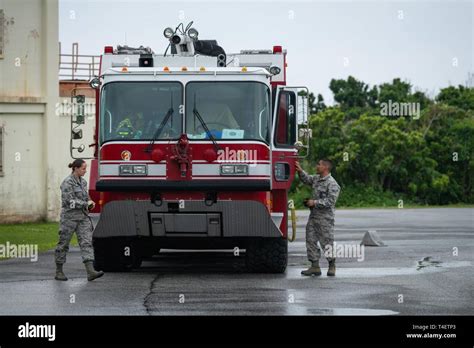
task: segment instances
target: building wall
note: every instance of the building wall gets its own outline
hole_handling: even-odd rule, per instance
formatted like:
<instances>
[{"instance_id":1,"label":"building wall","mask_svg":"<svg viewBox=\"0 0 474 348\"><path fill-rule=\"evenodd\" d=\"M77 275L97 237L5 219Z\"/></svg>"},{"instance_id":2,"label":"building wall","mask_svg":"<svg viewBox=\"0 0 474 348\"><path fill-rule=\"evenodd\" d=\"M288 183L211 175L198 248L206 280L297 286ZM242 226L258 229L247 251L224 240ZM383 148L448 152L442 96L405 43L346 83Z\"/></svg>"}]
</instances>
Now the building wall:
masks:
<instances>
[{"instance_id":1,"label":"building wall","mask_svg":"<svg viewBox=\"0 0 474 348\"><path fill-rule=\"evenodd\" d=\"M4 138L4 154L7 154L3 172L3 176L0 180L1 184L0 189L0 202L2 218L7 221L23 221L23 217L27 216L29 220L42 218L44 215L44 208L46 200L44 185L44 164L38 150L42 149L43 115L30 113L20 114L7 113L1 115L2 122L6 124ZM30 126L28 128L23 125L26 123Z\"/></svg>"},{"instance_id":2,"label":"building wall","mask_svg":"<svg viewBox=\"0 0 474 348\"><path fill-rule=\"evenodd\" d=\"M59 183L68 172L67 164L69 160L68 118L57 116L56 107L59 100L58 71L58 0L0 0L0 8L4 13L3 31L4 35L3 56L0 60L0 125L3 129L3 172L0 177L0 223L46 219L56 220L59 212Z\"/></svg>"},{"instance_id":3,"label":"building wall","mask_svg":"<svg viewBox=\"0 0 474 348\"><path fill-rule=\"evenodd\" d=\"M43 53L44 49L43 44L48 38L42 36L49 34L44 30L42 14L46 11L48 6L55 2L38 0L0 0L0 9L4 9L4 56L0 70L1 78L2 96L19 97L43 97L42 89L44 81L42 67L45 58Z\"/></svg>"}]
</instances>

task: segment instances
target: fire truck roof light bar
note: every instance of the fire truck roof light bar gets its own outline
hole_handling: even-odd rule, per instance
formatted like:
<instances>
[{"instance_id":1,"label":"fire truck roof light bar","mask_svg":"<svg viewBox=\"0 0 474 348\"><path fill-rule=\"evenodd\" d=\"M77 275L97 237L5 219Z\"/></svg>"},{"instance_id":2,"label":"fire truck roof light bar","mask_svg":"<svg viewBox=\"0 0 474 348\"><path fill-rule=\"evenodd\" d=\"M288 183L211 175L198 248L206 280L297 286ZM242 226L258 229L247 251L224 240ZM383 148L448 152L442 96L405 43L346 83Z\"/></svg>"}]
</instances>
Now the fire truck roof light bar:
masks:
<instances>
[{"instance_id":1,"label":"fire truck roof light bar","mask_svg":"<svg viewBox=\"0 0 474 348\"><path fill-rule=\"evenodd\" d=\"M181 68L173 68L169 67L161 68L146 68L132 69L135 67L128 67L127 72L131 74L144 75L148 75L167 74L171 73L178 74L191 74L195 73L217 75L226 75L233 74L237 75L248 74L252 75L253 74L257 75L262 74L268 76L273 76L273 74L267 70L263 68L258 68L254 69L248 68L238 68L235 70L231 68L212 69L208 68L204 70L200 68L188 68L184 71L181 66ZM122 73L122 68L118 69L116 68L111 68L103 74L107 76L107 72L116 73Z\"/></svg>"}]
</instances>

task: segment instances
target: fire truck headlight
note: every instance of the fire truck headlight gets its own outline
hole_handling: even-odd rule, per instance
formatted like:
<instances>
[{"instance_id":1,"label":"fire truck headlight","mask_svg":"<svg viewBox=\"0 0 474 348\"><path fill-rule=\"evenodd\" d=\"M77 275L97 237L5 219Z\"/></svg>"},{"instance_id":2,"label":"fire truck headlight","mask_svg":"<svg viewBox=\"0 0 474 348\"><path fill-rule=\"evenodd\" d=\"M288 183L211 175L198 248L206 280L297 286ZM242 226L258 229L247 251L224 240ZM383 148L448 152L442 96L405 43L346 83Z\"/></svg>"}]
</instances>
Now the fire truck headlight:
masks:
<instances>
[{"instance_id":1,"label":"fire truck headlight","mask_svg":"<svg viewBox=\"0 0 474 348\"><path fill-rule=\"evenodd\" d=\"M147 175L147 169L145 165L135 165L133 169L135 175Z\"/></svg>"},{"instance_id":2,"label":"fire truck headlight","mask_svg":"<svg viewBox=\"0 0 474 348\"><path fill-rule=\"evenodd\" d=\"M221 165L220 170L221 175L248 175L248 165L244 164L239 164L237 165Z\"/></svg>"},{"instance_id":3,"label":"fire truck headlight","mask_svg":"<svg viewBox=\"0 0 474 348\"><path fill-rule=\"evenodd\" d=\"M281 71L281 69L277 66L271 66L269 70L272 75L278 75Z\"/></svg>"},{"instance_id":4,"label":"fire truck headlight","mask_svg":"<svg viewBox=\"0 0 474 348\"><path fill-rule=\"evenodd\" d=\"M122 176L134 176L134 175L138 176L142 176L147 175L147 169L146 165L120 165L119 168L119 174Z\"/></svg>"},{"instance_id":5,"label":"fire truck headlight","mask_svg":"<svg viewBox=\"0 0 474 348\"><path fill-rule=\"evenodd\" d=\"M129 165L120 165L119 168L119 174L122 175L133 175L133 166Z\"/></svg>"},{"instance_id":6,"label":"fire truck headlight","mask_svg":"<svg viewBox=\"0 0 474 348\"><path fill-rule=\"evenodd\" d=\"M190 28L187 33L191 39L196 40L197 40L198 36L198 31L194 28Z\"/></svg>"},{"instance_id":7,"label":"fire truck headlight","mask_svg":"<svg viewBox=\"0 0 474 348\"><path fill-rule=\"evenodd\" d=\"M165 29L163 33L165 37L165 38L169 39L173 36L174 32L175 31L171 28L169 27Z\"/></svg>"},{"instance_id":8,"label":"fire truck headlight","mask_svg":"<svg viewBox=\"0 0 474 348\"><path fill-rule=\"evenodd\" d=\"M248 166L246 165L236 165L234 170L236 175L248 175Z\"/></svg>"},{"instance_id":9,"label":"fire truck headlight","mask_svg":"<svg viewBox=\"0 0 474 348\"><path fill-rule=\"evenodd\" d=\"M220 169L221 175L233 175L234 173L234 166L232 165L221 165Z\"/></svg>"}]
</instances>

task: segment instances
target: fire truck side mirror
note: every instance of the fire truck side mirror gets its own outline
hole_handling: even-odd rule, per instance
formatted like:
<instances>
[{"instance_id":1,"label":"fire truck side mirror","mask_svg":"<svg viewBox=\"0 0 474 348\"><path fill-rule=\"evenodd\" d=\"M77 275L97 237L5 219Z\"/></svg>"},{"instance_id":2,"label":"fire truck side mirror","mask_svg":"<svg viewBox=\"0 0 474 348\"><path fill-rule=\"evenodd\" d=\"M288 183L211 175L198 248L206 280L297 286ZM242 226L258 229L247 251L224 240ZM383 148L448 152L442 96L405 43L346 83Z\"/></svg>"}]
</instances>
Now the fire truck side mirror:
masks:
<instances>
[{"instance_id":1,"label":"fire truck side mirror","mask_svg":"<svg viewBox=\"0 0 474 348\"><path fill-rule=\"evenodd\" d=\"M76 99L73 116L73 123L78 124L76 125L81 125L85 123L85 95L78 95L76 96L72 97Z\"/></svg>"},{"instance_id":2,"label":"fire truck side mirror","mask_svg":"<svg viewBox=\"0 0 474 348\"><path fill-rule=\"evenodd\" d=\"M301 141L296 141L294 144L294 148L295 146L296 150L300 151L301 149L305 147Z\"/></svg>"},{"instance_id":3,"label":"fire truck side mirror","mask_svg":"<svg viewBox=\"0 0 474 348\"><path fill-rule=\"evenodd\" d=\"M82 129L72 129L72 139L76 140L78 139L82 139L83 135Z\"/></svg>"},{"instance_id":4,"label":"fire truck side mirror","mask_svg":"<svg viewBox=\"0 0 474 348\"><path fill-rule=\"evenodd\" d=\"M298 156L301 158L305 158L309 155L310 145L310 140L312 136L312 130L309 126L308 118L309 116L309 91L307 87L298 87L297 100L298 124L298 140L294 145L299 154ZM300 151L304 149L307 151Z\"/></svg>"},{"instance_id":5,"label":"fire truck side mirror","mask_svg":"<svg viewBox=\"0 0 474 348\"><path fill-rule=\"evenodd\" d=\"M85 146L86 145L82 144L78 147L74 149L77 149L78 152L81 153L85 150Z\"/></svg>"},{"instance_id":6,"label":"fire truck side mirror","mask_svg":"<svg viewBox=\"0 0 474 348\"><path fill-rule=\"evenodd\" d=\"M308 117L308 109L309 111L308 104L308 95L306 90L299 90L297 99L298 123L303 124L307 123Z\"/></svg>"},{"instance_id":7,"label":"fire truck side mirror","mask_svg":"<svg viewBox=\"0 0 474 348\"><path fill-rule=\"evenodd\" d=\"M298 130L299 134L299 138L308 138L306 139L312 138L312 129L306 128L299 128Z\"/></svg>"},{"instance_id":8,"label":"fire truck side mirror","mask_svg":"<svg viewBox=\"0 0 474 348\"><path fill-rule=\"evenodd\" d=\"M86 109L86 99L85 95L74 95L76 90L77 89L73 89L71 97L72 106L71 121L70 146L70 153L72 158L85 158L81 156L77 157L77 153L82 154L85 150L85 145L74 146L74 140L83 139L83 130L79 127L85 123Z\"/></svg>"}]
</instances>

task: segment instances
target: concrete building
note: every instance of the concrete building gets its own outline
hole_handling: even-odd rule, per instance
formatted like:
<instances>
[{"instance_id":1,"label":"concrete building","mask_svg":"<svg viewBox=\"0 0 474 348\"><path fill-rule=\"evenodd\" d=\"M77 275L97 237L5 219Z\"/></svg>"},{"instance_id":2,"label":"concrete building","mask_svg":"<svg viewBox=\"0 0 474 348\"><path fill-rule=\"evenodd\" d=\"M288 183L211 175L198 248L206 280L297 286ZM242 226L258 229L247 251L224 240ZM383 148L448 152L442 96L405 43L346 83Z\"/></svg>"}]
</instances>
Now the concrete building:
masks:
<instances>
[{"instance_id":1,"label":"concrete building","mask_svg":"<svg viewBox=\"0 0 474 348\"><path fill-rule=\"evenodd\" d=\"M60 106L60 100L58 71L59 59L58 28L58 0L0 0L0 223L32 221L43 219L58 220L60 209L60 182L71 172L67 165L71 160L69 146L70 118L63 115ZM85 136L86 147L93 141L88 131Z\"/></svg>"}]
</instances>

